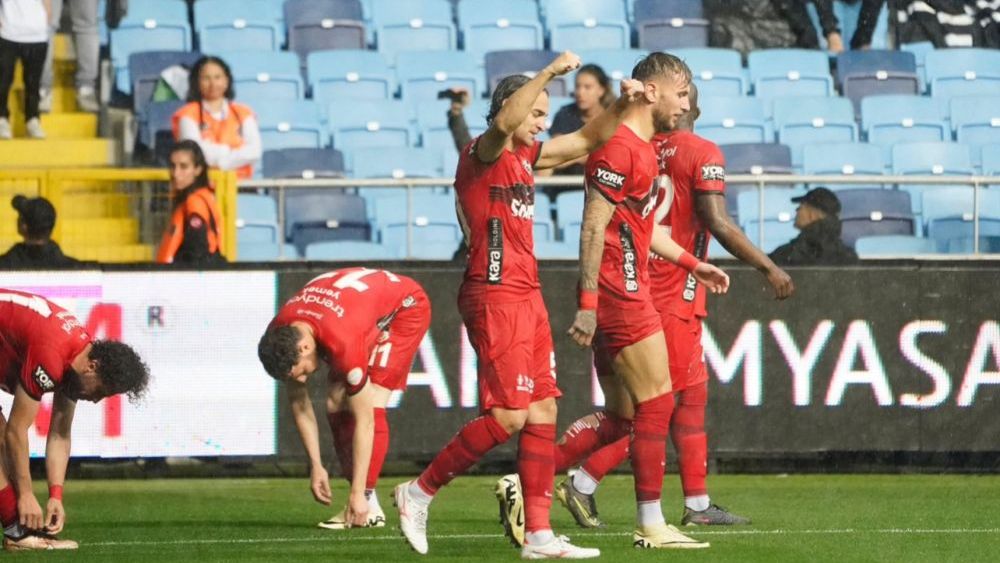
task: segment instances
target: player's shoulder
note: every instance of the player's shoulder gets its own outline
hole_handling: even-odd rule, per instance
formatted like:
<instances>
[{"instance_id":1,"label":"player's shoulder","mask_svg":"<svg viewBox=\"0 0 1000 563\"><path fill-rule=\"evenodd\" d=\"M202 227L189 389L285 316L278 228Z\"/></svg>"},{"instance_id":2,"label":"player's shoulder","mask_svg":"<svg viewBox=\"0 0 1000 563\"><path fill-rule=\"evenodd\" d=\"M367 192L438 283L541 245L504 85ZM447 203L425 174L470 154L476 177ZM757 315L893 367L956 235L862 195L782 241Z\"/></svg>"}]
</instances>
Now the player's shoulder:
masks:
<instances>
[{"instance_id":1,"label":"player's shoulder","mask_svg":"<svg viewBox=\"0 0 1000 563\"><path fill-rule=\"evenodd\" d=\"M720 164L724 163L724 155L721 149L717 144L710 140L693 133L690 136L690 146L704 156L718 160Z\"/></svg>"}]
</instances>

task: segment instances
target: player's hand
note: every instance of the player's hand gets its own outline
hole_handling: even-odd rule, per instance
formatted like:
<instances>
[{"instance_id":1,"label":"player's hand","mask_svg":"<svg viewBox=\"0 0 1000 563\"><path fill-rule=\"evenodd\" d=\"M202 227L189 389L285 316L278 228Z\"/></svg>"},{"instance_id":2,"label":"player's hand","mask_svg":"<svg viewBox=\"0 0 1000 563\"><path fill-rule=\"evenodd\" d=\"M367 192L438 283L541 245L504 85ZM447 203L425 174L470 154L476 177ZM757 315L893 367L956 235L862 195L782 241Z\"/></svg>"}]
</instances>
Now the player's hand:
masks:
<instances>
[{"instance_id":1,"label":"player's hand","mask_svg":"<svg viewBox=\"0 0 1000 563\"><path fill-rule=\"evenodd\" d=\"M578 310L573 324L569 329L568 333L579 346L584 347L590 346L596 331L596 311L592 310Z\"/></svg>"},{"instance_id":2,"label":"player's hand","mask_svg":"<svg viewBox=\"0 0 1000 563\"><path fill-rule=\"evenodd\" d=\"M729 276L723 271L715 266L705 262L701 262L692 272L696 279L708 289L712 294L723 294L727 292L729 288L730 282Z\"/></svg>"},{"instance_id":3,"label":"player's hand","mask_svg":"<svg viewBox=\"0 0 1000 563\"><path fill-rule=\"evenodd\" d=\"M581 60L579 56L570 51L564 51L548 65L547 70L555 76L561 76L575 70L581 66Z\"/></svg>"},{"instance_id":4,"label":"player's hand","mask_svg":"<svg viewBox=\"0 0 1000 563\"><path fill-rule=\"evenodd\" d=\"M457 115L462 112L464 108L470 105L471 99L468 89L459 87L453 87L448 90L457 95L457 98L453 98L450 105L450 110L453 115Z\"/></svg>"},{"instance_id":5,"label":"player's hand","mask_svg":"<svg viewBox=\"0 0 1000 563\"><path fill-rule=\"evenodd\" d=\"M45 520L45 531L52 534L57 534L62 531L65 523L65 513L62 501L58 499L49 498L47 505Z\"/></svg>"},{"instance_id":6,"label":"player's hand","mask_svg":"<svg viewBox=\"0 0 1000 563\"><path fill-rule=\"evenodd\" d=\"M790 276L783 270L775 266L775 267L767 272L766 276L768 282L774 290L775 295L775 299L780 300L786 299L794 294L795 289L794 284Z\"/></svg>"},{"instance_id":7,"label":"player's hand","mask_svg":"<svg viewBox=\"0 0 1000 563\"><path fill-rule=\"evenodd\" d=\"M350 527L366 527L369 509L368 502L363 492L360 493L351 493L347 508L347 522Z\"/></svg>"},{"instance_id":8,"label":"player's hand","mask_svg":"<svg viewBox=\"0 0 1000 563\"><path fill-rule=\"evenodd\" d=\"M330 489L328 472L322 467L312 467L310 474L311 488L312 494L315 500L320 503L326 505L330 505L332 501L332 494Z\"/></svg>"},{"instance_id":9,"label":"player's hand","mask_svg":"<svg viewBox=\"0 0 1000 563\"><path fill-rule=\"evenodd\" d=\"M633 102L637 100L644 99L644 92L645 86L641 81L633 79L623 79L620 84L620 96L630 102Z\"/></svg>"},{"instance_id":10,"label":"player's hand","mask_svg":"<svg viewBox=\"0 0 1000 563\"><path fill-rule=\"evenodd\" d=\"M43 529L44 525L42 510L37 498L30 492L20 496L18 500L17 506L19 517L19 522L22 526L32 530L39 530Z\"/></svg>"}]
</instances>

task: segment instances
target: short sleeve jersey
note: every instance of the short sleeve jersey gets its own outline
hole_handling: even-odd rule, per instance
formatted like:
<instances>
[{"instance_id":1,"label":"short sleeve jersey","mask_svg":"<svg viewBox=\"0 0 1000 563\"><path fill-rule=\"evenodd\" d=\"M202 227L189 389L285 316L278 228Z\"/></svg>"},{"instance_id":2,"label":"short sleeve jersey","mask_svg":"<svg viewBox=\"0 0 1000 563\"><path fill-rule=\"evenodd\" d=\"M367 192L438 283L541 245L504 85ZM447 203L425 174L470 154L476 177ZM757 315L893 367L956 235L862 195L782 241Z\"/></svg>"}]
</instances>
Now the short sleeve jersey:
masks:
<instances>
[{"instance_id":1,"label":"short sleeve jersey","mask_svg":"<svg viewBox=\"0 0 1000 563\"><path fill-rule=\"evenodd\" d=\"M613 299L623 307L637 306L650 300L649 280L647 264L653 226L653 210L660 193L656 184L657 162L652 145L639 137L627 126L621 125L611 139L602 147L589 156L586 167L586 180L588 185L617 206L605 232L604 250L599 278L600 299Z\"/></svg>"},{"instance_id":2,"label":"short sleeve jersey","mask_svg":"<svg viewBox=\"0 0 1000 563\"><path fill-rule=\"evenodd\" d=\"M412 295L418 286L414 280L382 270L376 270L357 267L328 272L313 279L281 307L271 326L285 326L297 321L305 323L312 327L321 356L330 366L329 377L331 381L345 380L351 394L359 391L365 385L370 355L383 331L388 327L399 310L407 305L407 299L415 303ZM356 368L361 368L362 377L351 381L347 375Z\"/></svg>"},{"instance_id":3,"label":"short sleeve jersey","mask_svg":"<svg viewBox=\"0 0 1000 563\"><path fill-rule=\"evenodd\" d=\"M710 233L695 211L696 192L710 192L725 194L725 161L721 151L717 145L689 131L679 131L654 136L653 143L659 162L660 174L668 176L673 187L672 203L664 214L658 209L656 215L660 224L668 227L673 240L691 254L702 260L706 259ZM705 288L687 271L659 257L651 256L650 273L654 300L659 308L685 319L707 316L705 305L706 297Z\"/></svg>"},{"instance_id":4,"label":"short sleeve jersey","mask_svg":"<svg viewBox=\"0 0 1000 563\"><path fill-rule=\"evenodd\" d=\"M541 143L502 152L498 159L491 163L482 163L474 150L481 137L473 140L461 153L456 174L455 186L460 218L468 246L469 258L462 289L463 294L481 296L493 302L519 301L525 299L525 292L540 289L533 239L534 209L534 186L533 167L541 153Z\"/></svg>"},{"instance_id":5,"label":"short sleeve jersey","mask_svg":"<svg viewBox=\"0 0 1000 563\"><path fill-rule=\"evenodd\" d=\"M19 385L35 400L40 400L43 394L58 389L69 370L72 361L92 340L75 316L61 307L39 296L28 293L4 289L0 289L0 379L0 388L12 394Z\"/></svg>"}]
</instances>

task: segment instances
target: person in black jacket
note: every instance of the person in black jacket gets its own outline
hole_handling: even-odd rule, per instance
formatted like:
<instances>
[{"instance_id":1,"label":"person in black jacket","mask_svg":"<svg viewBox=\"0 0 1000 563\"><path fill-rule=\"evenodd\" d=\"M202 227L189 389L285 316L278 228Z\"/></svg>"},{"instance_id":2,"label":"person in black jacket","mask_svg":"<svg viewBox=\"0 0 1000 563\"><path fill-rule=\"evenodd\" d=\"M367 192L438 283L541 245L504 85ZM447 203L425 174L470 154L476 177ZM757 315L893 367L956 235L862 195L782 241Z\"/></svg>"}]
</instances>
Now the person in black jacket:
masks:
<instances>
[{"instance_id":1,"label":"person in black jacket","mask_svg":"<svg viewBox=\"0 0 1000 563\"><path fill-rule=\"evenodd\" d=\"M778 265L839 265L857 263L858 255L841 241L841 222L838 215L841 209L841 205L836 195L828 188L818 187L800 197L792 198L792 202L799 203L794 226L800 230L801 234L790 242L775 249L769 256Z\"/></svg>"},{"instance_id":2,"label":"person in black jacket","mask_svg":"<svg viewBox=\"0 0 1000 563\"><path fill-rule=\"evenodd\" d=\"M12 206L18 213L18 233L24 238L24 242L16 244L0 257L0 269L41 269L51 267L60 267L78 264L77 260L64 255L59 245L50 239L56 218L55 209L49 201L42 197L28 198L22 195L13 197Z\"/></svg>"}]
</instances>

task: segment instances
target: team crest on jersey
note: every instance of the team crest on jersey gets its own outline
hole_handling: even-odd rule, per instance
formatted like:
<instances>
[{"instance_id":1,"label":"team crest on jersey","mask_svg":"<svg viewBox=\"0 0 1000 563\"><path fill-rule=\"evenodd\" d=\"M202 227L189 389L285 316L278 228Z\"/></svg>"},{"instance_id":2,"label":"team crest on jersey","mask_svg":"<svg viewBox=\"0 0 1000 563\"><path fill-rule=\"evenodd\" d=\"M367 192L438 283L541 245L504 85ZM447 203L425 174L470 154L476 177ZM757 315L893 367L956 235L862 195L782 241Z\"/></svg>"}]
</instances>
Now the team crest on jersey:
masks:
<instances>
[{"instance_id":1,"label":"team crest on jersey","mask_svg":"<svg viewBox=\"0 0 1000 563\"><path fill-rule=\"evenodd\" d=\"M617 191L623 189L626 178L626 175L601 167L597 167L593 175L594 181L610 189Z\"/></svg>"},{"instance_id":2,"label":"team crest on jersey","mask_svg":"<svg viewBox=\"0 0 1000 563\"><path fill-rule=\"evenodd\" d=\"M403 308L407 308L412 307L415 303L415 298L412 296L406 296L402 302L402 306Z\"/></svg>"},{"instance_id":3,"label":"team crest on jersey","mask_svg":"<svg viewBox=\"0 0 1000 563\"><path fill-rule=\"evenodd\" d=\"M714 164L709 164L701 166L702 181L725 181L725 169L722 165Z\"/></svg>"},{"instance_id":4,"label":"team crest on jersey","mask_svg":"<svg viewBox=\"0 0 1000 563\"><path fill-rule=\"evenodd\" d=\"M532 166L526 159L521 159L521 164L524 169L528 174L532 174L533 173Z\"/></svg>"},{"instance_id":5,"label":"team crest on jersey","mask_svg":"<svg viewBox=\"0 0 1000 563\"><path fill-rule=\"evenodd\" d=\"M38 366L34 373L34 378L37 385L44 391L52 391L55 387L55 383L54 381L42 366Z\"/></svg>"}]
</instances>

